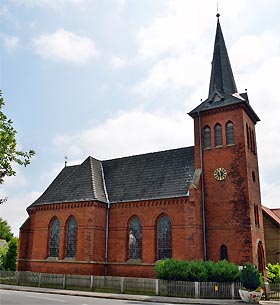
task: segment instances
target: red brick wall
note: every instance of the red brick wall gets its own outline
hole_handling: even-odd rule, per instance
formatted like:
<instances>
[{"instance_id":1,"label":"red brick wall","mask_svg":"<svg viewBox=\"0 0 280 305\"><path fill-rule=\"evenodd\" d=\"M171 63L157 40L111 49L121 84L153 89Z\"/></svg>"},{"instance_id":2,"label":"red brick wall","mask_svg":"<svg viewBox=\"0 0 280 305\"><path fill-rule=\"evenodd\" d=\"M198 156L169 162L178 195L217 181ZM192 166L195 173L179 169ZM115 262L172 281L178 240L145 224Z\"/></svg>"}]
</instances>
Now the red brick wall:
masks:
<instances>
[{"instance_id":1,"label":"red brick wall","mask_svg":"<svg viewBox=\"0 0 280 305\"><path fill-rule=\"evenodd\" d=\"M195 190L191 190L191 201L187 197L181 198L114 204L111 205L109 223L109 242L107 275L150 277L156 277L153 269L156 258L156 241L157 219L163 214L168 216L172 225L172 252L174 258L188 260L203 259L202 248L201 210L200 204L196 204L195 200L200 193ZM20 260L18 266L18 270L30 270L34 272L69 273L103 275L105 271L104 263L105 251L105 239L106 211L105 204L94 203L86 203L60 204L38 207L30 211L30 221L31 227L26 226L25 231L21 229ZM136 262L128 261L128 230L129 220L134 216L138 216L142 224L142 261ZM75 261L64 258L65 252L66 224L70 216L75 216L78 222L77 255ZM61 224L59 259L48 258L49 228L53 217L58 217ZM28 257L21 254L25 251L27 239L31 240L34 236Z\"/></svg>"},{"instance_id":2,"label":"red brick wall","mask_svg":"<svg viewBox=\"0 0 280 305\"><path fill-rule=\"evenodd\" d=\"M201 127L208 125L211 129L212 149L203 149L203 164L205 195L205 200L207 251L207 258L216 261L220 259L220 248L223 244L227 246L229 260L239 264L250 262L257 264L257 248L258 240L264 241L263 234L262 218L260 214L260 227L255 226L254 221L254 203L259 204L259 211L261 211L261 202L260 198L258 165L257 156L247 148L246 137L246 121L254 130L254 125L243 109L238 106L226 107L206 112L201 113ZM223 146L218 148L214 148L214 126L219 122L223 128ZM226 145L226 141L225 126L228 121L232 121L234 125L235 145ZM200 169L199 134L199 121L197 117L195 120L195 145L196 167ZM214 170L219 167L226 168L228 176L224 181L217 181L214 177ZM252 183L252 173L253 169L255 173L256 181Z\"/></svg>"}]
</instances>

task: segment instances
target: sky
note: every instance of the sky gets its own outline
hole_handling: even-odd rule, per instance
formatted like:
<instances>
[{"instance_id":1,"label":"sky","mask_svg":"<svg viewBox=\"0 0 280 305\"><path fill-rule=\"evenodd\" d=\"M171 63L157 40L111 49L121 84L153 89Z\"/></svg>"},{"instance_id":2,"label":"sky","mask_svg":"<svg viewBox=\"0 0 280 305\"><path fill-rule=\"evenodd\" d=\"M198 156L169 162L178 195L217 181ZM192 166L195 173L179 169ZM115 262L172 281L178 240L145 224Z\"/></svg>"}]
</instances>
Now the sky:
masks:
<instances>
[{"instance_id":1,"label":"sky","mask_svg":"<svg viewBox=\"0 0 280 305\"><path fill-rule=\"evenodd\" d=\"M17 176L6 178L0 189L0 198L8 197L8 201L0 207L0 216L8 221L14 234L18 236L19 228L28 216L26 209L48 186L64 166L66 155L68 165L79 164L89 156L102 160L193 145L193 119L186 114L207 98L216 26L217 0L0 0L0 86L5 102L4 113L13 120L17 133L18 148L25 151L33 148L37 153L30 166L24 168L16 166ZM256 127L262 201L263 205L272 208L280 208L280 138L278 132L280 125L280 105L278 93L280 64L280 0L219 0L220 20L238 90L243 93L247 89L251 105L261 120Z\"/></svg>"}]
</instances>

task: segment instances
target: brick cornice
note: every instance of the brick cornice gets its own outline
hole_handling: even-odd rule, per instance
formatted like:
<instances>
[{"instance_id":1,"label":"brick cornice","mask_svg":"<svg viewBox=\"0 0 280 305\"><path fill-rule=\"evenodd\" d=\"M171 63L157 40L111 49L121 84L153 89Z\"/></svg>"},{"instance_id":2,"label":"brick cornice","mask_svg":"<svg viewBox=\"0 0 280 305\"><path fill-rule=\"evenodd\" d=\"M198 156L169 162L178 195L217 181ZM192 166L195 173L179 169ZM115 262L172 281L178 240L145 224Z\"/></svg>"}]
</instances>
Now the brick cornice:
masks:
<instances>
[{"instance_id":1,"label":"brick cornice","mask_svg":"<svg viewBox=\"0 0 280 305\"><path fill-rule=\"evenodd\" d=\"M35 213L37 211L54 210L79 208L93 207L98 208L106 208L106 204L102 202L94 201L86 201L84 202L73 202L63 203L47 204L35 206L29 209L28 210L29 214L31 215Z\"/></svg>"},{"instance_id":2,"label":"brick cornice","mask_svg":"<svg viewBox=\"0 0 280 305\"><path fill-rule=\"evenodd\" d=\"M127 209L143 207L150 207L163 206L178 205L183 204L183 203L188 201L188 198L186 197L180 197L178 198L161 199L151 200L139 201L127 202L115 203L111 204L110 208L113 209Z\"/></svg>"}]
</instances>

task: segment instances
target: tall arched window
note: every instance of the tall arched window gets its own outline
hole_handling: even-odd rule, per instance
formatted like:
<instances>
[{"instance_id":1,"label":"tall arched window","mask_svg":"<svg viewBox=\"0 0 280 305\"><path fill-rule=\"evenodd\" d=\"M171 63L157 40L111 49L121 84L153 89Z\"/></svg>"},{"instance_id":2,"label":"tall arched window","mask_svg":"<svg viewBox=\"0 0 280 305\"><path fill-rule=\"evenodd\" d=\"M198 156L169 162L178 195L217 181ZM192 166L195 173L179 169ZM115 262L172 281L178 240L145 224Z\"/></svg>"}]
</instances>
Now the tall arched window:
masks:
<instances>
[{"instance_id":1,"label":"tall arched window","mask_svg":"<svg viewBox=\"0 0 280 305\"><path fill-rule=\"evenodd\" d=\"M67 230L66 249L66 257L71 258L77 257L76 256L77 238L77 222L75 218L73 216L68 222L67 226Z\"/></svg>"},{"instance_id":2,"label":"tall arched window","mask_svg":"<svg viewBox=\"0 0 280 305\"><path fill-rule=\"evenodd\" d=\"M49 257L58 257L59 251L60 232L60 223L58 219L56 218L54 218L51 223L50 229L49 244Z\"/></svg>"},{"instance_id":3,"label":"tall arched window","mask_svg":"<svg viewBox=\"0 0 280 305\"><path fill-rule=\"evenodd\" d=\"M172 230L171 223L168 217L167 216L163 216L159 218L157 225L157 260L161 260L167 258L172 258Z\"/></svg>"},{"instance_id":4,"label":"tall arched window","mask_svg":"<svg viewBox=\"0 0 280 305\"><path fill-rule=\"evenodd\" d=\"M249 130L248 125L246 122L246 127L247 141L247 145L250 150L250 143Z\"/></svg>"},{"instance_id":5,"label":"tall arched window","mask_svg":"<svg viewBox=\"0 0 280 305\"><path fill-rule=\"evenodd\" d=\"M234 144L234 126L232 122L228 122L226 125L226 145L229 145Z\"/></svg>"},{"instance_id":6,"label":"tall arched window","mask_svg":"<svg viewBox=\"0 0 280 305\"><path fill-rule=\"evenodd\" d=\"M253 147L252 138L251 129L249 126L249 146L252 152Z\"/></svg>"},{"instance_id":7,"label":"tall arched window","mask_svg":"<svg viewBox=\"0 0 280 305\"><path fill-rule=\"evenodd\" d=\"M220 254L221 260L228 260L228 251L226 246L224 245L222 245L220 249Z\"/></svg>"},{"instance_id":8,"label":"tall arched window","mask_svg":"<svg viewBox=\"0 0 280 305\"><path fill-rule=\"evenodd\" d=\"M211 130L209 126L205 126L203 130L203 136L204 148L211 148Z\"/></svg>"},{"instance_id":9,"label":"tall arched window","mask_svg":"<svg viewBox=\"0 0 280 305\"><path fill-rule=\"evenodd\" d=\"M140 221L138 217L136 217L132 219L129 225L129 259L137 259L141 260L142 258L142 226Z\"/></svg>"},{"instance_id":10,"label":"tall arched window","mask_svg":"<svg viewBox=\"0 0 280 305\"><path fill-rule=\"evenodd\" d=\"M255 134L253 130L252 131L252 142L253 146L252 144L253 148L252 152L255 154L256 154L256 147L255 138Z\"/></svg>"},{"instance_id":11,"label":"tall arched window","mask_svg":"<svg viewBox=\"0 0 280 305\"><path fill-rule=\"evenodd\" d=\"M222 132L222 126L220 124L216 124L214 128L214 133L215 147L221 146L223 145Z\"/></svg>"}]
</instances>

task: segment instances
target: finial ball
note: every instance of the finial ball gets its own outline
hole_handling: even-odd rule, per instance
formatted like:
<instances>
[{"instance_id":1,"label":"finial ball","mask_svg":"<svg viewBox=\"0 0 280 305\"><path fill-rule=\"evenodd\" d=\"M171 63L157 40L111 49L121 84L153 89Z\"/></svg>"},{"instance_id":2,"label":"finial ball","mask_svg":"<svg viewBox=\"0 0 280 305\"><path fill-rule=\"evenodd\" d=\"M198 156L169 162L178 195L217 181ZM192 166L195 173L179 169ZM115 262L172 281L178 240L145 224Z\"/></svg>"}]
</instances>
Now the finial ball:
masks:
<instances>
[{"instance_id":1,"label":"finial ball","mask_svg":"<svg viewBox=\"0 0 280 305\"><path fill-rule=\"evenodd\" d=\"M217 12L216 17L219 18L220 16L219 12L218 14Z\"/></svg>"}]
</instances>

